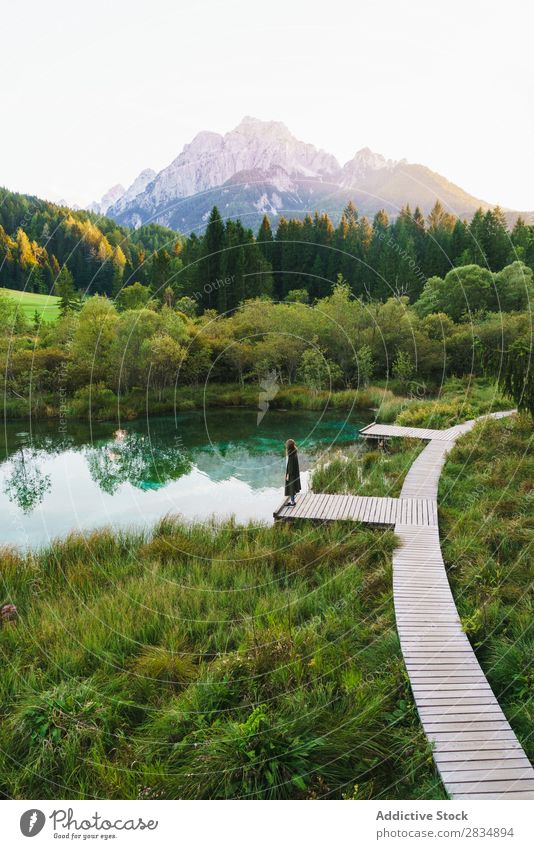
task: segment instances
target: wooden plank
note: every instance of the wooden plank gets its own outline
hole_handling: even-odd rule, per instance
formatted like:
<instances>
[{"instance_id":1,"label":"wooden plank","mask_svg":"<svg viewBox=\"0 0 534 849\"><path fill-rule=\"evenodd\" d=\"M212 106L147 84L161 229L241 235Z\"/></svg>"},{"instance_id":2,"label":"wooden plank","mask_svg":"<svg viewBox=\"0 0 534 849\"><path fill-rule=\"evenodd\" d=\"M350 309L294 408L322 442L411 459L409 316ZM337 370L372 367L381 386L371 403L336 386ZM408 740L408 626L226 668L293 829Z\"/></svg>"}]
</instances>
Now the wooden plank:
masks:
<instances>
[{"instance_id":1,"label":"wooden plank","mask_svg":"<svg viewBox=\"0 0 534 849\"><path fill-rule=\"evenodd\" d=\"M369 523L371 515L374 511L376 499L373 497L367 497L365 504L365 509L362 517L364 522Z\"/></svg>"},{"instance_id":2,"label":"wooden plank","mask_svg":"<svg viewBox=\"0 0 534 849\"><path fill-rule=\"evenodd\" d=\"M363 503L362 496L353 496L348 504L347 511L345 518L359 521L361 517L361 506Z\"/></svg>"},{"instance_id":3,"label":"wooden plank","mask_svg":"<svg viewBox=\"0 0 534 849\"><path fill-rule=\"evenodd\" d=\"M337 520L343 520L347 505L347 501L352 497L344 493L341 497L340 504L337 516Z\"/></svg>"},{"instance_id":4,"label":"wooden plank","mask_svg":"<svg viewBox=\"0 0 534 849\"><path fill-rule=\"evenodd\" d=\"M328 510L332 496L328 493L314 511L314 518L317 520L322 521L328 511Z\"/></svg>"},{"instance_id":5,"label":"wooden plank","mask_svg":"<svg viewBox=\"0 0 534 849\"><path fill-rule=\"evenodd\" d=\"M472 748L474 743L478 743L491 741L493 750L497 746L504 749L508 743L517 742L517 739L511 729L488 732L487 730L473 730L461 732L450 732L432 731L425 728L425 732L430 742L434 743L437 751L445 752L449 746L457 744L460 737L465 744L469 743L469 748Z\"/></svg>"},{"instance_id":6,"label":"wooden plank","mask_svg":"<svg viewBox=\"0 0 534 849\"><path fill-rule=\"evenodd\" d=\"M338 495L333 495L331 497L327 511L323 518L329 521L333 520L338 509L340 496Z\"/></svg>"},{"instance_id":7,"label":"wooden plank","mask_svg":"<svg viewBox=\"0 0 534 849\"><path fill-rule=\"evenodd\" d=\"M474 768L487 764L504 767L508 764L517 765L526 765L530 763L528 759L524 754L519 754L522 750L519 748L512 749L497 750L486 749L466 751L459 751L443 753L437 753L436 759L441 769L446 769L453 772L457 766L462 769L467 767Z\"/></svg>"},{"instance_id":8,"label":"wooden plank","mask_svg":"<svg viewBox=\"0 0 534 849\"><path fill-rule=\"evenodd\" d=\"M325 503L327 496L326 492L325 494L316 494L314 499L306 510L306 518L312 518L316 520L318 512L323 504Z\"/></svg>"},{"instance_id":9,"label":"wooden plank","mask_svg":"<svg viewBox=\"0 0 534 849\"><path fill-rule=\"evenodd\" d=\"M506 734L501 733L498 737L494 734L490 737L486 734L482 732L471 732L467 735L465 734L458 738L447 738L442 740L439 749L435 749L435 759L442 758L446 760L449 756L460 754L464 757L466 752L475 750L478 753L491 752L493 757L495 757L495 752L513 752L515 756L518 752L524 754L522 749L515 735L511 731Z\"/></svg>"},{"instance_id":10,"label":"wooden plank","mask_svg":"<svg viewBox=\"0 0 534 849\"><path fill-rule=\"evenodd\" d=\"M370 520L372 524L380 524L380 517L382 513L383 509L383 500L380 496L375 499L374 511L372 512Z\"/></svg>"},{"instance_id":11,"label":"wooden plank","mask_svg":"<svg viewBox=\"0 0 534 849\"><path fill-rule=\"evenodd\" d=\"M313 507L318 497L315 493L308 493L301 499L297 499L297 505L292 514L292 518L307 518L313 511Z\"/></svg>"},{"instance_id":12,"label":"wooden plank","mask_svg":"<svg viewBox=\"0 0 534 849\"><path fill-rule=\"evenodd\" d=\"M525 790L534 792L534 778L523 778L519 779L481 781L463 782L451 781L446 784L449 793L479 793L484 792L488 793L514 791L515 792L521 792Z\"/></svg>"},{"instance_id":13,"label":"wooden plank","mask_svg":"<svg viewBox=\"0 0 534 849\"><path fill-rule=\"evenodd\" d=\"M454 793L454 799L473 799L477 800L510 799L534 799L534 791L512 791L496 793L494 790L489 793L472 792L466 793Z\"/></svg>"},{"instance_id":14,"label":"wooden plank","mask_svg":"<svg viewBox=\"0 0 534 849\"><path fill-rule=\"evenodd\" d=\"M492 719L495 713L499 719L502 715L500 707L496 701L486 705L476 704L472 705L455 702L449 706L439 705L435 705L425 706L418 703L418 711L421 717L431 722L438 718L445 718L449 721L457 721L457 717L465 717L466 721L474 719L480 719L480 721Z\"/></svg>"},{"instance_id":15,"label":"wooden plank","mask_svg":"<svg viewBox=\"0 0 534 849\"><path fill-rule=\"evenodd\" d=\"M528 762L528 766L490 767L482 766L476 769L472 767L465 770L451 770L440 767L440 774L444 782L458 783L484 781L508 781L518 779L533 779L531 774L532 768Z\"/></svg>"},{"instance_id":16,"label":"wooden plank","mask_svg":"<svg viewBox=\"0 0 534 849\"><path fill-rule=\"evenodd\" d=\"M451 707L462 710L470 706L476 707L487 706L498 706L498 703L494 696L490 694L476 696L454 695L442 698L429 696L427 697L419 695L416 700L418 710L422 715L425 709L433 707L437 709Z\"/></svg>"},{"instance_id":17,"label":"wooden plank","mask_svg":"<svg viewBox=\"0 0 534 849\"><path fill-rule=\"evenodd\" d=\"M335 513L333 516L334 519L339 519L341 512L346 500L347 496L345 495L340 495Z\"/></svg>"}]
</instances>

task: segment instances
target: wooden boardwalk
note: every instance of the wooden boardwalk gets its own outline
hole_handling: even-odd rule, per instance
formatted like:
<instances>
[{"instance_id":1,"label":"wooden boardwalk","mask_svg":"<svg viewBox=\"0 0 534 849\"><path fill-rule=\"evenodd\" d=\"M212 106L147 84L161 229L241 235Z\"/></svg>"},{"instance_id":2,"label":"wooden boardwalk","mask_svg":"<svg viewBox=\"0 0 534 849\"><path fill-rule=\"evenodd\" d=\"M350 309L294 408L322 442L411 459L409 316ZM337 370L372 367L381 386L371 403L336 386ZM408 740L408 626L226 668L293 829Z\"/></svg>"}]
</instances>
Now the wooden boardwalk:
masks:
<instances>
[{"instance_id":1,"label":"wooden boardwalk","mask_svg":"<svg viewBox=\"0 0 534 849\"><path fill-rule=\"evenodd\" d=\"M273 514L275 519L281 520L309 519L323 522L330 521L347 520L363 522L375 525L383 525L394 527L397 522L402 521L414 526L437 526L437 514L435 502L432 498L399 498L340 495L308 492L298 499L295 507L290 506L287 498Z\"/></svg>"},{"instance_id":2,"label":"wooden boardwalk","mask_svg":"<svg viewBox=\"0 0 534 849\"><path fill-rule=\"evenodd\" d=\"M458 437L469 430L475 422L471 421L440 432L435 438L429 430L396 427L393 434L389 425L375 425L373 436L414 436L414 431L424 431L419 436L430 441L413 463L405 479L399 499L307 494L292 508L280 507L274 517L288 519L309 518L324 521L348 519L393 526L400 543L393 555L393 590L396 620L402 651L422 726L433 747L433 756L447 792L452 799L534 799L534 771L489 685L461 625L449 584L441 552L437 516L437 493L440 474L447 454ZM511 413L497 413L492 416L498 418Z\"/></svg>"},{"instance_id":3,"label":"wooden boardwalk","mask_svg":"<svg viewBox=\"0 0 534 849\"><path fill-rule=\"evenodd\" d=\"M408 438L416 438L426 440L439 439L443 438L444 431L440 431L435 429L412 427L403 427L394 425L373 423L361 429L359 433L361 437L376 439L397 437Z\"/></svg>"}]
</instances>

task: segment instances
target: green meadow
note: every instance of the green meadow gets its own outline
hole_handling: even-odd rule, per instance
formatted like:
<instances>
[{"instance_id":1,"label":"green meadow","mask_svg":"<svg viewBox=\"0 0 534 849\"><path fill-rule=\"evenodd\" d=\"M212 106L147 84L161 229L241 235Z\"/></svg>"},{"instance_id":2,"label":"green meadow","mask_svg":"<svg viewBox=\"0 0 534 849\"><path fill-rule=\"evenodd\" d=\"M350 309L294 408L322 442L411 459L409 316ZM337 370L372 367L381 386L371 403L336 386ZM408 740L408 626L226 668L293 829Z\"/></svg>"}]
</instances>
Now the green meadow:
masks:
<instances>
[{"instance_id":1,"label":"green meadow","mask_svg":"<svg viewBox=\"0 0 534 849\"><path fill-rule=\"evenodd\" d=\"M40 294L3 288L0 288L0 297L7 297L14 301L28 320L33 321L36 311L41 320L49 322L55 320L59 315L59 306L60 298L56 296Z\"/></svg>"}]
</instances>

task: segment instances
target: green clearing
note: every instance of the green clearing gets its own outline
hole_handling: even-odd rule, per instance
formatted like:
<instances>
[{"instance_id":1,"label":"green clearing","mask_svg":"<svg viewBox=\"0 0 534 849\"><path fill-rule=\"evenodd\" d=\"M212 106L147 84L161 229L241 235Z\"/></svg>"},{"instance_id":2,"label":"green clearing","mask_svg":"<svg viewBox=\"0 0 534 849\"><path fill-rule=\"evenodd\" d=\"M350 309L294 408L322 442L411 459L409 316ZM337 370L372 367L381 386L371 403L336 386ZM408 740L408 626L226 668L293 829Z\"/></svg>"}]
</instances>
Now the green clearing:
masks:
<instances>
[{"instance_id":1,"label":"green clearing","mask_svg":"<svg viewBox=\"0 0 534 849\"><path fill-rule=\"evenodd\" d=\"M59 316L59 306L60 298L56 296L33 293L3 288L0 288L0 297L7 297L14 301L20 308L26 318L31 321L34 319L35 312L37 312L41 319L48 322L53 321Z\"/></svg>"}]
</instances>

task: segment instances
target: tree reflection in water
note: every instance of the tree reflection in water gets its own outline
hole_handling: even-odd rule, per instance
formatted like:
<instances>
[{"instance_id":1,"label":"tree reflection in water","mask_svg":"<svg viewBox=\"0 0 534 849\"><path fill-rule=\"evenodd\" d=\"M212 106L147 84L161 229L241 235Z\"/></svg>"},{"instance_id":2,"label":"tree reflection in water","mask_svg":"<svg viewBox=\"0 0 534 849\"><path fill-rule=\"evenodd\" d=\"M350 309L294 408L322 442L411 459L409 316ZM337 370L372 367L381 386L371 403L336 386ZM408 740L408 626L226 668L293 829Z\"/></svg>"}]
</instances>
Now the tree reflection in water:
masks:
<instances>
[{"instance_id":1,"label":"tree reflection in water","mask_svg":"<svg viewBox=\"0 0 534 849\"><path fill-rule=\"evenodd\" d=\"M100 446L85 448L84 453L92 479L108 494L113 495L120 485L127 482L139 489L158 489L171 480L175 480L191 471L192 460L186 456L181 439L177 437L169 443L168 438L161 442L152 436L123 430L116 430L114 441L109 441Z\"/></svg>"},{"instance_id":2,"label":"tree reflection in water","mask_svg":"<svg viewBox=\"0 0 534 849\"><path fill-rule=\"evenodd\" d=\"M15 454L10 458L12 469L5 481L4 490L10 501L16 503L25 515L31 512L42 502L45 495L51 488L51 477L40 470L37 464L39 457L39 452L32 447L21 445Z\"/></svg>"}]
</instances>

